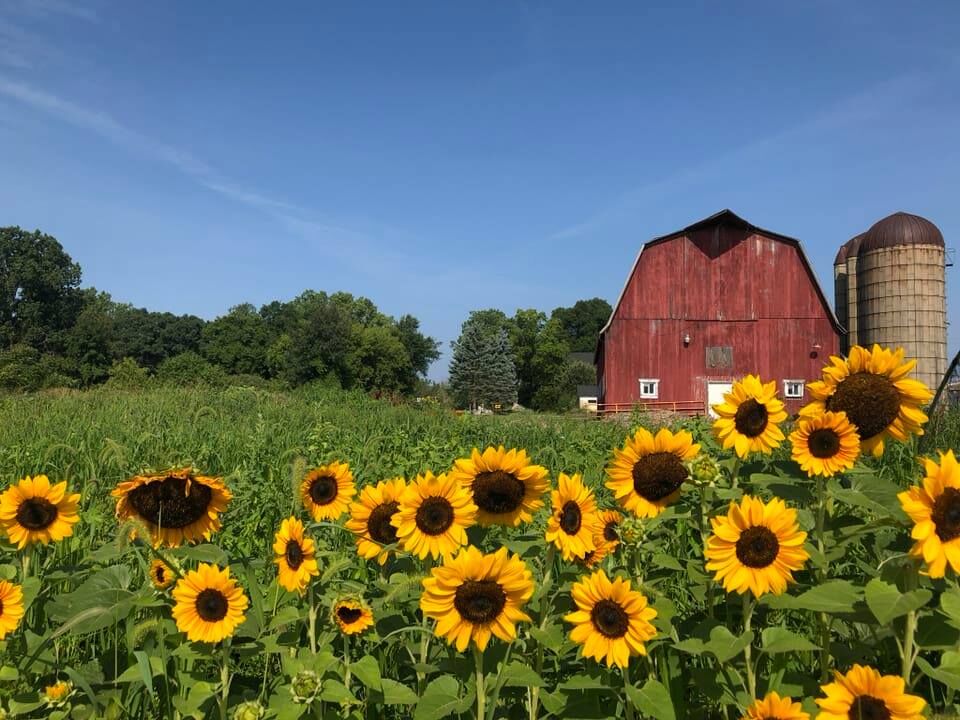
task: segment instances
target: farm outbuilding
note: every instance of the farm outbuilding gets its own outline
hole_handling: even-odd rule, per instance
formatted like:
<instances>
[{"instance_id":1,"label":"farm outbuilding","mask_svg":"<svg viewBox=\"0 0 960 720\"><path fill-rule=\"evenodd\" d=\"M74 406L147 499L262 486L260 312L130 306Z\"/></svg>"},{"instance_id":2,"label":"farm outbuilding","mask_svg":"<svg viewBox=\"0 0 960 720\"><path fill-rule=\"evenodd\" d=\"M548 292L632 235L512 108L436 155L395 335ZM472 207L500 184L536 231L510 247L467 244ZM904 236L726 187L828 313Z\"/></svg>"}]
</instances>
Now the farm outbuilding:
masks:
<instances>
[{"instance_id":1,"label":"farm outbuilding","mask_svg":"<svg viewBox=\"0 0 960 720\"><path fill-rule=\"evenodd\" d=\"M810 400L804 384L818 378L824 362L839 351L841 329L798 239L754 226L728 209L643 245L607 324L600 332L596 356L601 412L621 411L639 403L651 408L694 414L710 413L709 406L720 402L734 380L755 372L765 381L775 380L789 411L795 412Z\"/></svg>"}]
</instances>

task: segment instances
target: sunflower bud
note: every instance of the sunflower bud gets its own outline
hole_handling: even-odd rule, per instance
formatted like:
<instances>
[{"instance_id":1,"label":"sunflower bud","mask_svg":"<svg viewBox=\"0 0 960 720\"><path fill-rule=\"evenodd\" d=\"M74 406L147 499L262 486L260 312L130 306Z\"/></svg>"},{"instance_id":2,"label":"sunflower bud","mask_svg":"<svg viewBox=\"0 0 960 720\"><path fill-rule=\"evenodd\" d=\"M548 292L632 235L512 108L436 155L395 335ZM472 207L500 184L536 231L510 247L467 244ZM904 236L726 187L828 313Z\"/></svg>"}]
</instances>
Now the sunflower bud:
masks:
<instances>
[{"instance_id":1,"label":"sunflower bud","mask_svg":"<svg viewBox=\"0 0 960 720\"><path fill-rule=\"evenodd\" d=\"M627 517L621 523L619 529L619 537L622 543L627 546L638 546L642 544L645 536L645 530L643 520L636 517Z\"/></svg>"},{"instance_id":2,"label":"sunflower bud","mask_svg":"<svg viewBox=\"0 0 960 720\"><path fill-rule=\"evenodd\" d=\"M235 707L233 711L232 720L259 720L265 716L265 710L259 702L255 701L246 701Z\"/></svg>"},{"instance_id":3,"label":"sunflower bud","mask_svg":"<svg viewBox=\"0 0 960 720\"><path fill-rule=\"evenodd\" d=\"M291 691L294 702L304 704L308 704L314 701L321 691L322 683L320 676L315 671L309 670L299 670L291 682Z\"/></svg>"},{"instance_id":4,"label":"sunflower bud","mask_svg":"<svg viewBox=\"0 0 960 720\"><path fill-rule=\"evenodd\" d=\"M8 713L4 708L0 707L0 720L5 720L9 717Z\"/></svg>"},{"instance_id":5,"label":"sunflower bud","mask_svg":"<svg viewBox=\"0 0 960 720\"><path fill-rule=\"evenodd\" d=\"M71 683L64 681L58 681L52 685L46 687L42 694L43 699L50 708L57 708L66 705L67 701L73 690Z\"/></svg>"},{"instance_id":6,"label":"sunflower bud","mask_svg":"<svg viewBox=\"0 0 960 720\"><path fill-rule=\"evenodd\" d=\"M701 487L705 486L714 487L722 480L722 471L720 466L716 459L704 452L686 463L690 474L690 478L693 483Z\"/></svg>"}]
</instances>

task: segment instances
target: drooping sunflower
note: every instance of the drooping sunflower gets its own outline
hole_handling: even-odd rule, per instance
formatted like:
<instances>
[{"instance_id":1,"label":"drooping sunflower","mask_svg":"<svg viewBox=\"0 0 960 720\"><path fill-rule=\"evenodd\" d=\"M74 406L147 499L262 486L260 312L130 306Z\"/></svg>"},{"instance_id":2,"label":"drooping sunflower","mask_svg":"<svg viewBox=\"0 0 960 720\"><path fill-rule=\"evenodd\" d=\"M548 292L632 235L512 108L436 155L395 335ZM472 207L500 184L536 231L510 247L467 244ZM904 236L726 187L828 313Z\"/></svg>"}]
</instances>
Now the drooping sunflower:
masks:
<instances>
[{"instance_id":1,"label":"drooping sunflower","mask_svg":"<svg viewBox=\"0 0 960 720\"><path fill-rule=\"evenodd\" d=\"M758 376L748 375L741 380L733 383L731 391L724 394L724 402L711 407L718 416L713 425L713 430L725 449L733 448L740 458L745 458L752 452L770 454L785 438L778 425L787 418L783 402L776 398L776 381L763 383Z\"/></svg>"},{"instance_id":2,"label":"drooping sunflower","mask_svg":"<svg viewBox=\"0 0 960 720\"><path fill-rule=\"evenodd\" d=\"M601 534L608 547L608 552L612 552L620 543L620 525L623 520L623 516L619 512L611 510L606 510L599 513L599 517L602 528Z\"/></svg>"},{"instance_id":3,"label":"drooping sunflower","mask_svg":"<svg viewBox=\"0 0 960 720\"><path fill-rule=\"evenodd\" d=\"M648 605L647 598L639 591L631 590L630 581L617 577L611 582L602 569L572 585L572 595L577 607L576 611L565 616L565 620L575 625L570 634L570 639L574 642L583 645L582 652L584 656L624 668L628 666L630 656L646 654L645 643L655 636L656 631L651 621L658 613Z\"/></svg>"},{"instance_id":4,"label":"drooping sunflower","mask_svg":"<svg viewBox=\"0 0 960 720\"><path fill-rule=\"evenodd\" d=\"M926 474L921 485L912 487L898 495L902 507L915 524L911 536L916 541L911 549L911 555L922 558L927 566L927 573L934 578L944 578L947 562L955 573L960 573L960 466L952 450L940 454L940 463L927 458L920 458Z\"/></svg>"},{"instance_id":5,"label":"drooping sunflower","mask_svg":"<svg viewBox=\"0 0 960 720\"><path fill-rule=\"evenodd\" d=\"M310 470L303 479L300 486L300 493L303 504L315 521L335 520L348 510L351 499L356 493L353 475L348 464L335 461Z\"/></svg>"},{"instance_id":6,"label":"drooping sunflower","mask_svg":"<svg viewBox=\"0 0 960 720\"><path fill-rule=\"evenodd\" d=\"M632 437L628 437L622 449L614 448L614 461L605 469L609 480L605 485L613 491L618 502L627 510L641 517L654 518L679 497L681 485L690 476L684 461L696 456L700 448L699 444L695 444L689 431L680 431L675 434L665 428L660 429L655 435L640 427Z\"/></svg>"},{"instance_id":7,"label":"drooping sunflower","mask_svg":"<svg viewBox=\"0 0 960 720\"><path fill-rule=\"evenodd\" d=\"M904 361L904 348L893 350L875 345L871 350L858 346L852 347L847 358L832 356L828 365L823 368L823 379L807 385L814 400L801 410L801 416L816 416L827 410L837 412L843 410L860 435L861 451L877 456L882 455L886 437L904 441L912 434L923 435L922 426L929 420L920 408L934 396L924 383L907 377L916 364L916 360Z\"/></svg>"},{"instance_id":8,"label":"drooping sunflower","mask_svg":"<svg viewBox=\"0 0 960 720\"><path fill-rule=\"evenodd\" d=\"M822 415L800 419L796 430L791 433L792 457L809 476L819 475L828 477L853 467L860 452L860 440L855 428L849 421L844 412L837 413L826 411Z\"/></svg>"},{"instance_id":9,"label":"drooping sunflower","mask_svg":"<svg viewBox=\"0 0 960 720\"><path fill-rule=\"evenodd\" d=\"M715 572L715 579L723 584L726 591L742 594L750 590L756 598L770 591L778 595L785 591L794 571L800 570L809 557L803 546L807 534L799 530L796 511L788 508L782 500L776 498L767 503L758 498L747 495L739 503L731 502L727 515L711 518L713 533L707 540L705 553L708 571Z\"/></svg>"},{"instance_id":10,"label":"drooping sunflower","mask_svg":"<svg viewBox=\"0 0 960 720\"><path fill-rule=\"evenodd\" d=\"M22 587L2 579L0 583L0 641L15 630L24 614Z\"/></svg>"},{"instance_id":11,"label":"drooping sunflower","mask_svg":"<svg viewBox=\"0 0 960 720\"><path fill-rule=\"evenodd\" d=\"M201 563L196 570L189 571L178 581L172 593L175 603L172 614L179 630L185 633L190 641L215 643L233 635L236 629L244 620L249 601L242 589L230 575L229 566L222 569L212 564Z\"/></svg>"},{"instance_id":12,"label":"drooping sunflower","mask_svg":"<svg viewBox=\"0 0 960 720\"><path fill-rule=\"evenodd\" d=\"M609 555L615 545L606 541L601 533L594 536L594 549L589 551L581 558L577 559L578 563L589 569L593 568L600 564L607 555Z\"/></svg>"},{"instance_id":13,"label":"drooping sunflower","mask_svg":"<svg viewBox=\"0 0 960 720\"><path fill-rule=\"evenodd\" d=\"M274 562L278 567L278 583L289 592L298 592L302 595L306 590L311 578L320 575L315 554L315 545L312 539L305 536L303 523L295 516L282 520L280 530L276 533L273 548L275 556Z\"/></svg>"},{"instance_id":14,"label":"drooping sunflower","mask_svg":"<svg viewBox=\"0 0 960 720\"><path fill-rule=\"evenodd\" d=\"M470 457L456 460L449 474L471 492L474 503L478 506L477 523L482 526L497 524L515 527L521 523L531 521L534 513L544 505L543 496L548 488L548 469L532 463L525 450L511 449L507 451L502 445L496 448L488 447L481 454L477 448L473 449Z\"/></svg>"},{"instance_id":15,"label":"drooping sunflower","mask_svg":"<svg viewBox=\"0 0 960 720\"><path fill-rule=\"evenodd\" d=\"M810 720L809 714L803 711L802 706L799 702L795 702L789 697L781 697L775 692L770 692L763 699L757 700L747 708L747 713L741 720Z\"/></svg>"},{"instance_id":16,"label":"drooping sunflower","mask_svg":"<svg viewBox=\"0 0 960 720\"><path fill-rule=\"evenodd\" d=\"M558 489L552 491L551 498L553 511L549 520L545 536L546 541L554 544L561 552L563 559L569 560L582 558L589 552L595 549L595 538L602 530L593 491L583 484L580 474L569 476L561 472L558 478Z\"/></svg>"},{"instance_id":17,"label":"drooping sunflower","mask_svg":"<svg viewBox=\"0 0 960 720\"><path fill-rule=\"evenodd\" d=\"M352 599L340 599L333 606L333 617L335 622L344 634L351 635L360 633L372 626L374 621L372 611L362 602Z\"/></svg>"},{"instance_id":18,"label":"drooping sunflower","mask_svg":"<svg viewBox=\"0 0 960 720\"><path fill-rule=\"evenodd\" d=\"M35 543L58 542L73 534L73 525L79 521L78 506L81 495L68 493L66 481L52 485L45 474L32 477L26 477L10 487L0 495L0 521L9 540L20 549Z\"/></svg>"},{"instance_id":19,"label":"drooping sunflower","mask_svg":"<svg viewBox=\"0 0 960 720\"><path fill-rule=\"evenodd\" d=\"M356 537L357 551L359 556L368 559L376 557L381 565L385 563L390 553L384 547L396 544L398 540L396 528L391 524L391 519L399 508L399 499L406 487L406 482L401 476L362 489L358 500L350 504L351 519L347 521L346 526Z\"/></svg>"},{"instance_id":20,"label":"drooping sunflower","mask_svg":"<svg viewBox=\"0 0 960 720\"><path fill-rule=\"evenodd\" d=\"M208 538L221 527L220 514L225 511L233 496L221 478L197 475L191 467L162 473L135 476L118 484L111 494L117 498L116 515L122 521L133 519L143 523L150 533L154 546L178 547L185 542L195 542Z\"/></svg>"},{"instance_id":21,"label":"drooping sunflower","mask_svg":"<svg viewBox=\"0 0 960 720\"><path fill-rule=\"evenodd\" d=\"M516 555L508 555L505 546L492 554L484 554L475 547L471 546L461 550L455 557L446 559L443 565L433 568L430 576L423 580L424 591L420 600L420 607L425 615L437 621L435 633L463 652L472 640L481 651L485 649L492 635L508 643L516 638L516 622L531 622L530 617L521 609L533 594L534 586L527 565Z\"/></svg>"},{"instance_id":22,"label":"drooping sunflower","mask_svg":"<svg viewBox=\"0 0 960 720\"><path fill-rule=\"evenodd\" d=\"M907 694L904 679L895 675L882 675L875 669L868 666L855 665L845 675L835 671L835 682L820 687L827 697L815 699L821 709L817 720L922 720L926 703L921 697Z\"/></svg>"},{"instance_id":23,"label":"drooping sunflower","mask_svg":"<svg viewBox=\"0 0 960 720\"><path fill-rule=\"evenodd\" d=\"M454 554L459 548L467 543L466 529L475 523L477 509L466 489L457 481L445 474L434 476L431 471L417 475L400 496L398 511L392 515L391 522L404 549L422 559L429 554L435 559L442 555L447 556Z\"/></svg>"},{"instance_id":24,"label":"drooping sunflower","mask_svg":"<svg viewBox=\"0 0 960 720\"><path fill-rule=\"evenodd\" d=\"M164 590L174 582L176 578L175 572L161 559L155 558L151 563L149 573L151 581L155 588L159 590Z\"/></svg>"}]
</instances>

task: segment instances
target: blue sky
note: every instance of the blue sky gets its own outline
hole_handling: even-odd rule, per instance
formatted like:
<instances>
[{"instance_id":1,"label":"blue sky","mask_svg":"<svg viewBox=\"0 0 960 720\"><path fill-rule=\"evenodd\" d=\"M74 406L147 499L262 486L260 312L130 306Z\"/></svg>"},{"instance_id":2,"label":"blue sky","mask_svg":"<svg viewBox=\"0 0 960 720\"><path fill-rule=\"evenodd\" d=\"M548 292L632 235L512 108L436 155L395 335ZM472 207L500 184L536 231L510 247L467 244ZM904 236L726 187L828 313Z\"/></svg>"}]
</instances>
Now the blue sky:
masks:
<instances>
[{"instance_id":1,"label":"blue sky","mask_svg":"<svg viewBox=\"0 0 960 720\"><path fill-rule=\"evenodd\" d=\"M828 296L832 298L832 259L840 243L897 209L924 215L941 227L949 245L960 245L960 10L956 1L902 2L501 3L125 2L118 0L0 0L0 223L41 229L56 236L83 268L85 282L135 305L212 318L238 303L290 299L307 288L365 295L390 314L413 313L446 348L470 309L534 307L546 310L598 295L614 302L641 243L728 207L755 224L802 239ZM960 345L960 266L947 270L951 352ZM430 373L445 376L446 357Z\"/></svg>"}]
</instances>

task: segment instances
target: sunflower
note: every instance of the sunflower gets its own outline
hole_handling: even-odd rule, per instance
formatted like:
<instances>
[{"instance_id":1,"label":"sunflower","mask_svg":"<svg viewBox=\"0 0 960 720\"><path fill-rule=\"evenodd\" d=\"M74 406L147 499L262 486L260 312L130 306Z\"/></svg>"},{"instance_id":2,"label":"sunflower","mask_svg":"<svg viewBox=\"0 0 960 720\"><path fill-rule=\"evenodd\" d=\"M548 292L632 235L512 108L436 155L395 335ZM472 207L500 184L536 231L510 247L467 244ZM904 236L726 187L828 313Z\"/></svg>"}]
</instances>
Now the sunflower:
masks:
<instances>
[{"instance_id":1,"label":"sunflower","mask_svg":"<svg viewBox=\"0 0 960 720\"><path fill-rule=\"evenodd\" d=\"M584 656L593 658L599 662L605 660L608 666L616 665L624 669L633 655L646 655L645 642L654 637L656 631L650 621L657 615L657 611L648 606L647 598L641 593L630 588L630 581L617 578L611 582L602 569L572 585L571 593L577 607L576 611L565 616L565 620L575 625L570 634L571 641L584 646L582 652Z\"/></svg>"},{"instance_id":2,"label":"sunflower","mask_svg":"<svg viewBox=\"0 0 960 720\"><path fill-rule=\"evenodd\" d=\"M620 543L620 525L623 521L623 517L619 512L611 510L606 510L599 513L599 517L602 527L601 535L608 547L608 552L612 552Z\"/></svg>"},{"instance_id":3,"label":"sunflower","mask_svg":"<svg viewBox=\"0 0 960 720\"><path fill-rule=\"evenodd\" d=\"M552 542L561 552L565 560L583 558L589 552L595 549L595 536L602 532L593 491L584 485L579 474L569 476L561 472L558 479L558 489L551 492L551 496L553 512L549 520L545 536L546 542Z\"/></svg>"},{"instance_id":4,"label":"sunflower","mask_svg":"<svg viewBox=\"0 0 960 720\"><path fill-rule=\"evenodd\" d=\"M484 554L477 548L470 546L461 550L454 558L448 558L443 565L432 569L431 576L423 580L424 591L420 600L420 608L425 615L437 621L435 633L463 652L472 640L480 651L485 650L492 634L507 643L516 638L516 622L530 622L531 618L521 609L533 594L534 586L527 565L516 555L508 555L505 546L491 554Z\"/></svg>"},{"instance_id":5,"label":"sunflower","mask_svg":"<svg viewBox=\"0 0 960 720\"><path fill-rule=\"evenodd\" d=\"M278 567L278 582L285 589L291 592L297 591L302 595L305 591L311 578L320 575L315 555L315 545L311 538L305 537L303 524L296 516L282 520L280 530L276 533L273 548L275 556L274 562Z\"/></svg>"},{"instance_id":6,"label":"sunflower","mask_svg":"<svg viewBox=\"0 0 960 720\"><path fill-rule=\"evenodd\" d=\"M315 521L336 520L348 509L351 498L356 494L354 479L348 464L334 461L328 464L318 467L308 472L302 481L300 487L301 499L305 508L309 511Z\"/></svg>"},{"instance_id":7,"label":"sunflower","mask_svg":"<svg viewBox=\"0 0 960 720\"><path fill-rule=\"evenodd\" d=\"M73 687L71 683L66 681L57 681L53 684L45 687L42 696L48 706L54 708L64 705L73 691Z\"/></svg>"},{"instance_id":8,"label":"sunflower","mask_svg":"<svg viewBox=\"0 0 960 720\"><path fill-rule=\"evenodd\" d=\"M365 604L353 599L341 599L336 602L333 608L333 616L334 620L342 632L347 635L359 634L371 626L374 622L372 612Z\"/></svg>"},{"instance_id":9,"label":"sunflower","mask_svg":"<svg viewBox=\"0 0 960 720\"><path fill-rule=\"evenodd\" d=\"M797 429L791 433L792 457L809 476L819 475L829 477L853 467L860 451L860 440L855 428L849 421L845 413L825 411L821 416L800 419Z\"/></svg>"},{"instance_id":10,"label":"sunflower","mask_svg":"<svg viewBox=\"0 0 960 720\"><path fill-rule=\"evenodd\" d=\"M713 533L707 540L705 553L708 571L716 571L715 578L729 592L744 593L750 589L756 598L767 592L782 594L792 579L792 572L800 569L809 557L803 546L807 534L799 530L796 510L788 509L782 500L775 498L768 503L747 495L739 503L731 502L727 516L711 518Z\"/></svg>"},{"instance_id":11,"label":"sunflower","mask_svg":"<svg viewBox=\"0 0 960 720\"><path fill-rule=\"evenodd\" d=\"M390 553L384 547L396 544L398 540L396 528L390 522L399 507L399 498L407 486L405 481L401 476L390 480L380 482L375 487L367 486L362 489L358 500L350 504L351 519L347 521L346 526L356 537L357 551L360 556L367 559L377 558L381 566L385 563Z\"/></svg>"},{"instance_id":12,"label":"sunflower","mask_svg":"<svg viewBox=\"0 0 960 720\"><path fill-rule=\"evenodd\" d=\"M163 590L173 583L176 578L176 574L163 560L156 558L151 562L149 574L151 581L156 589Z\"/></svg>"},{"instance_id":13,"label":"sunflower","mask_svg":"<svg viewBox=\"0 0 960 720\"><path fill-rule=\"evenodd\" d=\"M783 403L776 398L776 381L763 384L758 376L748 375L740 381L734 383L730 392L724 394L724 403L711 406L718 416L713 425L714 434L721 440L723 449L734 448L739 458L746 458L751 451L769 454L785 439L778 425L788 417Z\"/></svg>"},{"instance_id":14,"label":"sunflower","mask_svg":"<svg viewBox=\"0 0 960 720\"><path fill-rule=\"evenodd\" d=\"M923 720L923 713L926 703L921 697L907 694L904 679L895 675L882 676L873 667L856 665L845 675L835 671L835 682L821 686L826 697L815 700L821 709L817 720Z\"/></svg>"},{"instance_id":15,"label":"sunflower","mask_svg":"<svg viewBox=\"0 0 960 720\"><path fill-rule=\"evenodd\" d=\"M475 523L477 508L466 489L457 481L445 474L434 476L431 471L419 475L409 484L400 497L398 511L393 514L390 522L397 531L397 536L405 550L422 559L429 554L434 558L452 555L463 545L467 543L466 529Z\"/></svg>"},{"instance_id":16,"label":"sunflower","mask_svg":"<svg viewBox=\"0 0 960 720\"><path fill-rule=\"evenodd\" d=\"M593 568L601 563L606 556L610 554L615 545L606 541L601 533L594 536L594 549L589 551L581 558L577 559L577 562L587 568Z\"/></svg>"},{"instance_id":17,"label":"sunflower","mask_svg":"<svg viewBox=\"0 0 960 720\"><path fill-rule=\"evenodd\" d=\"M175 603L172 613L179 630L185 633L190 641L215 643L233 635L236 629L245 619L244 613L248 606L248 599L241 588L230 575L229 567L222 569L215 565L201 563L196 570L187 572L177 583L172 593Z\"/></svg>"},{"instance_id":18,"label":"sunflower","mask_svg":"<svg viewBox=\"0 0 960 720\"><path fill-rule=\"evenodd\" d=\"M829 365L823 368L823 379L807 385L814 400L801 410L801 416L819 415L825 411L844 411L860 436L862 452L882 455L886 437L904 441L912 434L923 435L922 425L929 420L920 408L934 396L923 382L906 377L916 364L916 360L904 361L904 348L893 350L874 345L872 351L860 346L853 346L847 359L832 355Z\"/></svg>"},{"instance_id":19,"label":"sunflower","mask_svg":"<svg viewBox=\"0 0 960 720\"><path fill-rule=\"evenodd\" d=\"M632 437L628 437L622 449L614 449L614 460L605 471L610 480L606 484L614 493L618 501L626 510L634 512L638 517L655 517L679 497L681 484L690 476L684 461L696 456L700 448L699 444L694 444L691 434L684 430L675 434L665 428L660 429L655 436L644 428L639 428Z\"/></svg>"},{"instance_id":20,"label":"sunflower","mask_svg":"<svg viewBox=\"0 0 960 720\"><path fill-rule=\"evenodd\" d=\"M770 692L762 700L757 700L747 708L747 713L741 720L809 720L809 714L803 711L801 704L788 697L781 697L775 692Z\"/></svg>"},{"instance_id":21,"label":"sunflower","mask_svg":"<svg viewBox=\"0 0 960 720\"><path fill-rule=\"evenodd\" d=\"M521 523L531 521L534 513L543 506L543 496L548 488L548 469L532 464L525 450L511 449L507 451L502 445L496 448L488 447L481 453L474 447L470 458L457 459L449 475L459 481L472 493L473 502L478 506L477 523L482 526L497 524L516 527Z\"/></svg>"},{"instance_id":22,"label":"sunflower","mask_svg":"<svg viewBox=\"0 0 960 720\"><path fill-rule=\"evenodd\" d=\"M22 587L2 579L0 583L0 640L15 630L24 614Z\"/></svg>"},{"instance_id":23,"label":"sunflower","mask_svg":"<svg viewBox=\"0 0 960 720\"><path fill-rule=\"evenodd\" d=\"M944 578L947 562L955 573L960 573L960 466L952 450L940 454L940 463L926 458L921 458L926 474L921 485L912 487L898 495L902 507L915 524L911 535L915 542L910 552L914 557L922 557L927 566L927 573L934 578Z\"/></svg>"},{"instance_id":24,"label":"sunflower","mask_svg":"<svg viewBox=\"0 0 960 720\"><path fill-rule=\"evenodd\" d=\"M73 533L73 525L79 521L78 506L81 496L77 494L68 494L66 481L52 485L45 474L32 477L26 477L0 494L0 521L10 541L20 549L38 542L45 544L62 540Z\"/></svg>"},{"instance_id":25,"label":"sunflower","mask_svg":"<svg viewBox=\"0 0 960 720\"><path fill-rule=\"evenodd\" d=\"M177 547L184 543L207 539L221 527L219 515L225 511L233 496L220 478L196 475L190 467L157 474L135 476L119 484L112 492L112 496L117 498L116 515L122 521L133 519L143 523L150 533L154 546Z\"/></svg>"}]
</instances>

